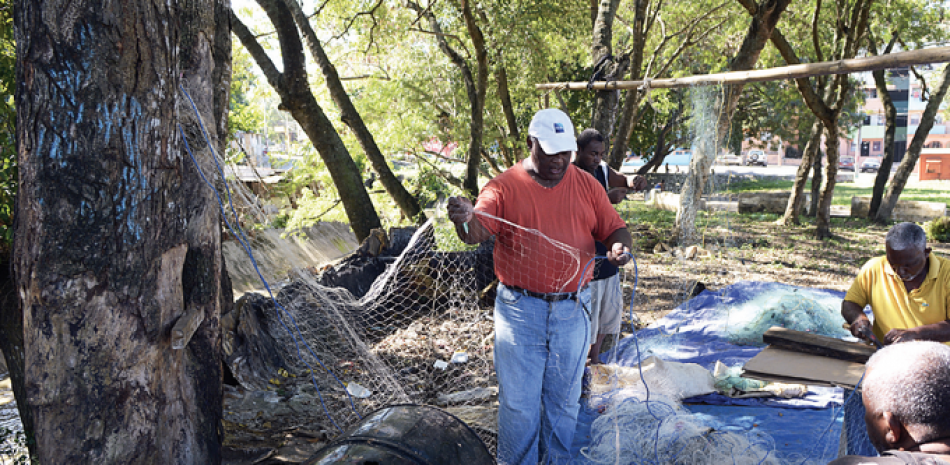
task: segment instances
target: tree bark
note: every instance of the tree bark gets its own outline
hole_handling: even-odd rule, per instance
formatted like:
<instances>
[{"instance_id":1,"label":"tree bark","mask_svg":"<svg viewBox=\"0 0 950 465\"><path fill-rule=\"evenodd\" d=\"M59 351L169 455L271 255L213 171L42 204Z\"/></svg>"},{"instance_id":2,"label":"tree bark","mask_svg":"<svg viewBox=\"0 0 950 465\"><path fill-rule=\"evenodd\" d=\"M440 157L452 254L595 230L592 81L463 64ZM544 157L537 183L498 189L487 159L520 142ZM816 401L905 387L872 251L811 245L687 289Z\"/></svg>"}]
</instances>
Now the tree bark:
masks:
<instances>
[{"instance_id":1,"label":"tree bark","mask_svg":"<svg viewBox=\"0 0 950 465\"><path fill-rule=\"evenodd\" d=\"M797 171L790 198L785 213L782 218L777 221L777 224L788 226L793 225L798 225L800 221L801 210L804 199L804 187L806 182L814 160L818 157L821 135L822 126L821 122L816 119L812 126L809 138L804 149L801 163Z\"/></svg>"},{"instance_id":2,"label":"tree bark","mask_svg":"<svg viewBox=\"0 0 950 465\"><path fill-rule=\"evenodd\" d=\"M810 205L807 211L807 216L816 217L818 213L821 194L821 189L823 184L824 178L822 171L822 153L820 141L821 139L820 135L823 131L819 129L819 142L816 146L817 151L810 164L811 180L811 200Z\"/></svg>"},{"instance_id":3,"label":"tree bark","mask_svg":"<svg viewBox=\"0 0 950 465\"><path fill-rule=\"evenodd\" d=\"M465 188L473 197L477 197L479 191L478 180L478 169L481 161L482 141L484 134L484 110L487 91L488 67L488 56L484 37L477 23L473 11L472 0L461 0L462 14L475 51L476 63L476 75L474 100L470 98L471 110L470 141L466 175L464 183Z\"/></svg>"},{"instance_id":4,"label":"tree bark","mask_svg":"<svg viewBox=\"0 0 950 465\"><path fill-rule=\"evenodd\" d=\"M379 217L363 184L361 174L339 135L311 92L305 66L303 46L291 12L283 0L257 0L275 27L279 39L283 71L279 71L254 36L232 11L231 16L232 27L236 35L254 59L271 85L281 98L280 108L289 112L300 125L323 160L337 190L355 236L360 242L369 235L372 229L381 227Z\"/></svg>"},{"instance_id":5,"label":"tree bark","mask_svg":"<svg viewBox=\"0 0 950 465\"><path fill-rule=\"evenodd\" d=\"M872 219L876 216L881 203L894 160L894 144L896 132L896 108L888 92L883 70L873 72L873 77L885 112L885 129L883 141L884 147L884 155L877 173L872 191L872 197L869 208L868 218Z\"/></svg>"},{"instance_id":6,"label":"tree bark","mask_svg":"<svg viewBox=\"0 0 950 465\"><path fill-rule=\"evenodd\" d=\"M833 197L833 191L836 184L836 177L838 169L839 151L840 142L838 138L838 121L837 114L840 113L836 110L832 125L825 127L826 138L825 142L826 154L825 179L823 180L822 191L816 213L816 234L819 239L831 238L830 223L830 209Z\"/></svg>"},{"instance_id":7,"label":"tree bark","mask_svg":"<svg viewBox=\"0 0 950 465\"><path fill-rule=\"evenodd\" d=\"M425 219L424 214L417 199L406 189L393 173L376 143L375 139L352 102L343 84L335 67L326 54L318 38L300 4L295 0L284 0L284 4L290 11L324 77L331 97L341 112L341 119L353 132L384 188L406 217Z\"/></svg>"},{"instance_id":8,"label":"tree bark","mask_svg":"<svg viewBox=\"0 0 950 465\"><path fill-rule=\"evenodd\" d=\"M919 159L921 150L933 126L935 116L946 96L950 87L950 65L945 65L940 80L936 86L926 106L917 129L905 155L888 187L887 191L875 218L877 222L886 222L890 220L894 208L906 183Z\"/></svg>"},{"instance_id":9,"label":"tree bark","mask_svg":"<svg viewBox=\"0 0 950 465\"><path fill-rule=\"evenodd\" d=\"M226 0L187 0L177 4L117 2L93 5L62 0L16 0L15 19L17 50L17 146L20 177L13 262L15 284L23 313L25 388L35 428L37 458L40 463L167 464L219 463L221 459L222 379L221 335L218 322L222 303L232 297L223 295L219 212L214 193L197 172L218 183L212 151L224 148L230 52ZM186 133L194 159L185 150L179 127ZM194 332L176 333L186 321ZM194 111L182 88L194 98ZM202 132L196 111L206 123Z\"/></svg>"},{"instance_id":10,"label":"tree bark","mask_svg":"<svg viewBox=\"0 0 950 465\"><path fill-rule=\"evenodd\" d=\"M673 237L681 245L695 244L699 239L695 224L695 218L702 193L715 153L694 153L690 163L690 170L681 192L681 201L673 231ZM762 50L769 39L781 15L791 0L763 0L758 6L740 49L729 65L730 71L750 70L755 65ZM727 138L736 104L742 92L743 84L726 85L719 97L716 127L716 147L720 147Z\"/></svg>"},{"instance_id":11,"label":"tree bark","mask_svg":"<svg viewBox=\"0 0 950 465\"><path fill-rule=\"evenodd\" d=\"M490 43L494 52L494 66L495 86L505 119L507 128L507 135L496 141L502 154L502 161L506 168L512 166L522 158L524 143L521 137L511 98L507 69L504 59L503 47L494 38L491 29L487 29ZM492 23L482 10L477 10L478 16L486 26Z\"/></svg>"}]
</instances>

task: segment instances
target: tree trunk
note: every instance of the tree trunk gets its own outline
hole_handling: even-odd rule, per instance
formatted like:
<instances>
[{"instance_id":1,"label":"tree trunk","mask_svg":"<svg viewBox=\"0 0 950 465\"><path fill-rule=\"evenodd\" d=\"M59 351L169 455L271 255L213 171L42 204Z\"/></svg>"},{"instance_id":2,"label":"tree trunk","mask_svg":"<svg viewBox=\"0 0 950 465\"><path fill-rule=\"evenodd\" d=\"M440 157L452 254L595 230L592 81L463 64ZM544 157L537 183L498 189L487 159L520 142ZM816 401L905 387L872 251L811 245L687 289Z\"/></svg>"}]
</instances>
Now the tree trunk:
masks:
<instances>
[{"instance_id":1,"label":"tree trunk","mask_svg":"<svg viewBox=\"0 0 950 465\"><path fill-rule=\"evenodd\" d=\"M909 146L904 158L900 164L888 188L885 196L875 218L876 222L885 222L890 220L894 208L907 181L912 173L920 155L921 150L933 126L935 116L946 96L950 87L950 65L945 65L941 77L926 106L919 125Z\"/></svg>"},{"instance_id":2,"label":"tree trunk","mask_svg":"<svg viewBox=\"0 0 950 465\"><path fill-rule=\"evenodd\" d=\"M482 143L484 132L484 110L487 90L488 68L488 56L485 41L481 30L478 26L472 8L472 0L461 0L462 14L474 48L476 60L475 91L474 95L470 95L471 118L470 125L470 140L466 174L464 182L465 188L473 197L477 197L479 190L478 181L478 169L481 161Z\"/></svg>"},{"instance_id":3,"label":"tree trunk","mask_svg":"<svg viewBox=\"0 0 950 465\"><path fill-rule=\"evenodd\" d=\"M359 242L369 236L372 229L381 227L379 217L363 184L361 174L339 135L311 92L305 66L305 60L302 43L290 10L282 0L257 0L273 24L278 34L283 70L279 71L253 35L235 14L231 13L231 21L234 32L259 66L270 84L277 92L281 99L280 108L289 112L301 127L323 160L337 190L353 231Z\"/></svg>"},{"instance_id":4,"label":"tree trunk","mask_svg":"<svg viewBox=\"0 0 950 465\"><path fill-rule=\"evenodd\" d=\"M333 64L328 57L300 5L296 0L284 0L284 4L289 8L299 29L302 33L311 53L324 75L327 87L332 98L341 112L341 119L353 132L375 171L379 176L379 180L387 192L407 218L425 218L417 199L406 189L393 173L361 116L353 104Z\"/></svg>"},{"instance_id":5,"label":"tree trunk","mask_svg":"<svg viewBox=\"0 0 950 465\"><path fill-rule=\"evenodd\" d=\"M503 48L494 40L490 41L495 53L495 61L494 70L496 90L500 102L507 126L507 136L497 142L506 168L512 166L522 158L524 143L521 137L511 98L507 70L504 60ZM489 18L479 9L478 13L484 24L490 24ZM507 147L506 142L512 144ZM493 33L488 35L493 38Z\"/></svg>"},{"instance_id":6,"label":"tree trunk","mask_svg":"<svg viewBox=\"0 0 950 465\"><path fill-rule=\"evenodd\" d=\"M608 164L615 169L619 169L623 162L631 135L638 119L642 94L638 91L627 91L621 113L621 118L618 124L610 154L607 160ZM643 76L644 51L647 33L646 22L647 11L650 0L634 0L634 8L633 33L630 61L630 79L639 81Z\"/></svg>"},{"instance_id":7,"label":"tree trunk","mask_svg":"<svg viewBox=\"0 0 950 465\"><path fill-rule=\"evenodd\" d=\"M28 463L35 463L37 456L32 412L29 407L25 381L25 375L23 329L23 315L20 309L11 272L10 256L6 256L0 263L0 333L0 345L11 381L11 385L30 455L33 460Z\"/></svg>"},{"instance_id":8,"label":"tree trunk","mask_svg":"<svg viewBox=\"0 0 950 465\"><path fill-rule=\"evenodd\" d=\"M834 113L833 123L829 126L825 127L826 137L825 143L827 164L825 168L825 178L816 216L816 236L820 239L824 239L832 237L830 229L830 208L832 203L833 193L836 183L836 177L838 169L839 151L839 146L838 117L839 112L837 109Z\"/></svg>"},{"instance_id":9,"label":"tree trunk","mask_svg":"<svg viewBox=\"0 0 950 465\"><path fill-rule=\"evenodd\" d=\"M804 199L804 187L813 163L814 159L818 158L822 127L821 121L816 120L813 124L811 129L810 136L803 151L802 160L797 171L790 198L785 213L782 218L777 221L777 224L788 226L793 225L798 225L800 221L801 210Z\"/></svg>"},{"instance_id":10,"label":"tree trunk","mask_svg":"<svg viewBox=\"0 0 950 465\"><path fill-rule=\"evenodd\" d=\"M602 73L602 80L614 80L625 75L626 65L623 60L613 61L612 52L612 25L620 0L600 0L598 11L593 30L592 59L595 73ZM619 90L603 90L596 92L592 111L591 126L599 131L605 138L605 150L609 152L610 139L612 134L619 103Z\"/></svg>"},{"instance_id":11,"label":"tree trunk","mask_svg":"<svg viewBox=\"0 0 950 465\"><path fill-rule=\"evenodd\" d=\"M229 75L230 46L226 0L181 0L174 9L166 3L110 2L93 6L64 0L16 0L18 151L20 178L13 261L14 278L23 313L25 385L35 430L37 457L40 463L209 464L221 462L222 376L221 338L218 322L223 296L219 212L214 193L198 174L197 165L210 180L219 182L210 150L223 148ZM180 88L189 91L210 140L205 141L195 112ZM186 132L194 159L185 151L178 125Z\"/></svg>"},{"instance_id":12,"label":"tree trunk","mask_svg":"<svg viewBox=\"0 0 950 465\"><path fill-rule=\"evenodd\" d=\"M690 171L684 184L681 195L681 201L673 231L673 236L680 245L694 244L699 239L695 224L695 218L699 205L699 200L715 153L699 156L694 153L690 165ZM758 6L757 10L753 16L746 36L739 50L729 66L730 71L736 71L752 69L782 14L791 0L763 0ZM743 88L742 84L724 86L718 105L716 128L716 147L721 147L728 136L733 113Z\"/></svg>"},{"instance_id":13,"label":"tree trunk","mask_svg":"<svg viewBox=\"0 0 950 465\"><path fill-rule=\"evenodd\" d=\"M883 140L884 148L884 154L878 171L876 175L869 207L868 218L873 219L877 215L889 176L894 159L894 141L896 133L896 121L897 111L887 89L884 70L877 70L872 72L876 88L885 113L885 131ZM869 50L876 55L877 49L873 39L869 37ZM884 53L889 52L894 43L893 40L888 46Z\"/></svg>"},{"instance_id":14,"label":"tree trunk","mask_svg":"<svg viewBox=\"0 0 950 465\"><path fill-rule=\"evenodd\" d=\"M822 171L822 162L823 158L821 149L820 136L819 137L819 144L816 146L817 152L810 165L811 174L811 203L807 212L807 215L813 217L817 216L819 209L820 197L821 189L824 179ZM820 129L819 134L822 132Z\"/></svg>"},{"instance_id":15,"label":"tree trunk","mask_svg":"<svg viewBox=\"0 0 950 465\"><path fill-rule=\"evenodd\" d=\"M508 82L508 77L506 68L503 62L503 58L499 52L498 62L495 67L495 78L497 91L505 118L507 126L508 134L505 139L512 144L509 150L504 151L506 167L511 167L522 158L524 142L521 138L512 104Z\"/></svg>"}]
</instances>

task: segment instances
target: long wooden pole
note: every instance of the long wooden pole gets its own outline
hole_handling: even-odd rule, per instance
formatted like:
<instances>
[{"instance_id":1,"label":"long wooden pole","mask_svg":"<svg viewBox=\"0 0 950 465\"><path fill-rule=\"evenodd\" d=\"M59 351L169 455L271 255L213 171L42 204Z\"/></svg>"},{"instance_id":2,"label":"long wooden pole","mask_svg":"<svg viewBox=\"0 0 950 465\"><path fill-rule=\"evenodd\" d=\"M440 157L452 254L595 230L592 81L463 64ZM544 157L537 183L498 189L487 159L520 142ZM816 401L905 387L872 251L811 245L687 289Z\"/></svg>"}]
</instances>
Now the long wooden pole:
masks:
<instances>
[{"instance_id":1,"label":"long wooden pole","mask_svg":"<svg viewBox=\"0 0 950 465\"><path fill-rule=\"evenodd\" d=\"M765 69L692 76L681 78L629 81L597 81L592 83L590 90L637 89L642 87L659 88L674 88L703 85L729 84L800 78L836 74L844 74L932 63L950 62L950 46L945 46L904 52L900 52L883 55L826 62L812 63ZM588 82L564 82L562 83L546 83L536 84L536 88L542 90L588 90Z\"/></svg>"}]
</instances>

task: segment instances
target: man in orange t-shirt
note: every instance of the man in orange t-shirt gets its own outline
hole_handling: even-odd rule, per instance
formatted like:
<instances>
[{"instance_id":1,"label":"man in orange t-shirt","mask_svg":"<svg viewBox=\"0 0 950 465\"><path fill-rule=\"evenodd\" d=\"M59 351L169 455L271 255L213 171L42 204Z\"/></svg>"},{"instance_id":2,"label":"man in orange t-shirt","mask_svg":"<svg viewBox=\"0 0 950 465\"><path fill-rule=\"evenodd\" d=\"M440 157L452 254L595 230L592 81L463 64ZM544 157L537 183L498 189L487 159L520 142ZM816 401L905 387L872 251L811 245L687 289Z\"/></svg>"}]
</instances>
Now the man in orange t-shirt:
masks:
<instances>
[{"instance_id":1,"label":"man in orange t-shirt","mask_svg":"<svg viewBox=\"0 0 950 465\"><path fill-rule=\"evenodd\" d=\"M608 245L607 260L620 267L628 261L632 238L597 181L570 163L572 152L577 150L573 126L566 114L556 109L539 110L529 126L528 146L532 155L490 181L482 190L475 206L464 197L449 198L448 213L461 240L474 245L495 236L494 258L495 272L500 282L495 303L495 337L494 362L499 383L498 464L537 464L541 456L547 464L568 462L578 410L583 368L589 344L589 315L590 293L587 285L592 275L596 240Z\"/></svg>"}]
</instances>

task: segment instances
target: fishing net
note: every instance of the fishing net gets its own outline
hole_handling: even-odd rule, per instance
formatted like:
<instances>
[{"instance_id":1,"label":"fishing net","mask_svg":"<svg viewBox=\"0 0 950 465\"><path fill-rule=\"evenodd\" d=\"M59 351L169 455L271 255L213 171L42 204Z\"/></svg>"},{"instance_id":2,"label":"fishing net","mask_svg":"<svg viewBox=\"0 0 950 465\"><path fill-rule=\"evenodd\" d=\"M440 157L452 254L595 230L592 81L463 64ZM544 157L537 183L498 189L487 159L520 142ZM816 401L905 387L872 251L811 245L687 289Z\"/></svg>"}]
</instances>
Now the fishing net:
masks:
<instances>
[{"instance_id":1,"label":"fishing net","mask_svg":"<svg viewBox=\"0 0 950 465\"><path fill-rule=\"evenodd\" d=\"M731 318L728 323L727 338L735 344L745 345L764 346L762 335L771 327L779 327L831 337L840 338L850 337L850 333L842 327L842 318L840 314L840 298L829 296L822 298L791 287L768 294L758 296L739 306L727 309Z\"/></svg>"},{"instance_id":2,"label":"fishing net","mask_svg":"<svg viewBox=\"0 0 950 465\"><path fill-rule=\"evenodd\" d=\"M547 293L570 293L594 271L593 255L564 245L538 232L483 215L498 231L494 240L475 246L461 244L447 219L436 217L414 230L393 231L332 266L316 268L274 260L252 266L264 285L258 291L246 293L222 320L229 373L246 392L238 403L269 406L275 411L304 415L314 424L322 424L328 437L337 436L370 412L387 405L406 403L436 405L454 414L471 426L494 453L498 447L498 382L493 362L496 324L492 307L499 289L498 276L521 287ZM659 377L640 379L635 390L616 385L616 372L606 374L603 412L592 425L590 445L576 460L581 463L783 463L770 437L763 432L741 433L718 431L676 403L682 392L665 401L651 400L647 389L665 384ZM781 319L788 325L827 327L816 305L779 299L776 312L748 321L726 318L736 340L761 341L760 329ZM620 282L624 289L623 332L632 332L641 322L634 312L649 313L656 309L652 300L634 291L652 288L649 276L641 284L635 266L622 269ZM252 429L268 426L268 417L226 408L225 420ZM672 285L680 290L670 298L674 304L685 302L702 290L695 278L685 277ZM249 256L266 256L269 245L237 231L232 234ZM586 354L560 364L557 375L567 380L581 375ZM698 260L715 260L712 254L677 257L671 266L686 271ZM495 263L493 253L500 244L512 254L505 268ZM655 353L677 350L674 341L653 342ZM717 245L729 246L731 233L727 225ZM244 216L264 215L261 208L243 209ZM637 223L622 206L618 209L629 225ZM575 303L566 318L588 310ZM665 382L674 392L683 388L674 380ZM712 182L706 192L719 188ZM626 307L633 294L633 309ZM641 377L627 369L625 375ZM563 403L577 402L564 397Z\"/></svg>"},{"instance_id":3,"label":"fishing net","mask_svg":"<svg viewBox=\"0 0 950 465\"><path fill-rule=\"evenodd\" d=\"M615 401L592 425L590 445L581 451L583 455L590 463L607 464L673 464L692 465L733 463L738 464L763 464L810 463L799 457L783 457L776 453L774 441L768 434L757 432L744 433L718 430L702 418L687 411L675 400L656 395L651 398L632 396Z\"/></svg>"}]
</instances>

